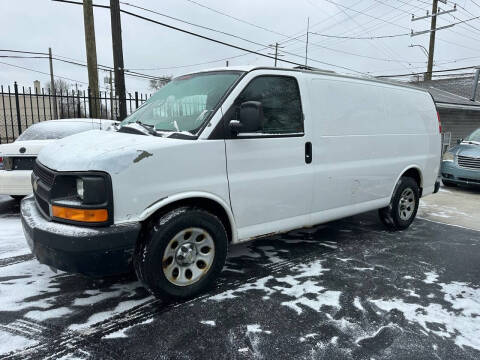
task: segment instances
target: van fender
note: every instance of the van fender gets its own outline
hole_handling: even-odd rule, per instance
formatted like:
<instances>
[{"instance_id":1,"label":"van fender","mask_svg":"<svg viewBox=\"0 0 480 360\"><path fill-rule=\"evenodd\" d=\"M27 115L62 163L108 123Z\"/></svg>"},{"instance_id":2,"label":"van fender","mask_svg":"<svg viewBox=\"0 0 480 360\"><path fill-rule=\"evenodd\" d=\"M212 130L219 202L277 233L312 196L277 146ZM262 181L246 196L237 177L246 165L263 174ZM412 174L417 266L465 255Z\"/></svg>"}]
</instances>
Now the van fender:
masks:
<instances>
[{"instance_id":1,"label":"van fender","mask_svg":"<svg viewBox=\"0 0 480 360\"><path fill-rule=\"evenodd\" d=\"M423 185L423 173L420 166L416 164L412 165L410 165L401 171L396 180L393 187L389 197L391 200L396 189L398 183L400 179L403 175L405 173L409 170L412 169L418 170L418 171L420 175L420 187L424 186Z\"/></svg>"},{"instance_id":2,"label":"van fender","mask_svg":"<svg viewBox=\"0 0 480 360\"><path fill-rule=\"evenodd\" d=\"M218 196L211 193L205 192L192 191L188 192L180 193L163 198L154 203L150 205L139 215L138 220L143 221L150 217L153 214L160 209L177 201L195 198L203 198L211 200L215 202L221 206L227 214L231 227L232 239L232 243L236 243L238 237L237 233L237 229L234 218L233 213L230 207L223 199Z\"/></svg>"}]
</instances>

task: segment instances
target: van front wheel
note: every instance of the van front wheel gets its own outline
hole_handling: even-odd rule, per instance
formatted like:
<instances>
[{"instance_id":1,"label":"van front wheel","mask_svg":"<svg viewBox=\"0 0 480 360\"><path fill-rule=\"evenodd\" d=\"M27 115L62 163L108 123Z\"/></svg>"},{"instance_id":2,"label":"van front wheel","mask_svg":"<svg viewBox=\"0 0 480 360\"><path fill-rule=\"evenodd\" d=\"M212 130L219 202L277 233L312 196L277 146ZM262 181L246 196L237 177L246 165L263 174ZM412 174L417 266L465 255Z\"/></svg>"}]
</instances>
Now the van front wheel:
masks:
<instances>
[{"instance_id":1,"label":"van front wheel","mask_svg":"<svg viewBox=\"0 0 480 360\"><path fill-rule=\"evenodd\" d=\"M383 224L390 230L394 231L399 230L403 230L409 227L415 218L418 210L420 189L416 181L409 177L402 177L399 181L394 191L390 204L386 207L379 210L379 217Z\"/></svg>"},{"instance_id":2,"label":"van front wheel","mask_svg":"<svg viewBox=\"0 0 480 360\"><path fill-rule=\"evenodd\" d=\"M143 284L154 296L173 298L189 298L200 292L213 283L223 268L226 258L228 241L226 231L221 221L214 215L202 209L187 207L181 207L168 212L149 224L136 249L134 257L134 265L137 276Z\"/></svg>"}]
</instances>

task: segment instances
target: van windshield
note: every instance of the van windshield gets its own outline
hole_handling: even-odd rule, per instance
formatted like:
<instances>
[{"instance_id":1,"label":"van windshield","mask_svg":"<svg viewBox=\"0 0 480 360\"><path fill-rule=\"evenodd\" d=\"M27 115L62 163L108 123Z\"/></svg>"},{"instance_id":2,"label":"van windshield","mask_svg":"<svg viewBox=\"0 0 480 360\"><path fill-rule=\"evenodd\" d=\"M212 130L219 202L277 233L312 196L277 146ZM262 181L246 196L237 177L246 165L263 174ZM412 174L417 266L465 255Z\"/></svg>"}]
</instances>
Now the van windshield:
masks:
<instances>
[{"instance_id":1,"label":"van windshield","mask_svg":"<svg viewBox=\"0 0 480 360\"><path fill-rule=\"evenodd\" d=\"M465 141L469 141L476 142L480 143L480 128L479 128L471 134L465 139Z\"/></svg>"},{"instance_id":2,"label":"van windshield","mask_svg":"<svg viewBox=\"0 0 480 360\"><path fill-rule=\"evenodd\" d=\"M222 98L243 73L236 71L219 71L193 74L177 77L157 92L138 109L123 121L120 125L125 126L131 123L140 123L151 127L156 131L179 132L187 132L191 134L196 134L202 126L210 117Z\"/></svg>"}]
</instances>

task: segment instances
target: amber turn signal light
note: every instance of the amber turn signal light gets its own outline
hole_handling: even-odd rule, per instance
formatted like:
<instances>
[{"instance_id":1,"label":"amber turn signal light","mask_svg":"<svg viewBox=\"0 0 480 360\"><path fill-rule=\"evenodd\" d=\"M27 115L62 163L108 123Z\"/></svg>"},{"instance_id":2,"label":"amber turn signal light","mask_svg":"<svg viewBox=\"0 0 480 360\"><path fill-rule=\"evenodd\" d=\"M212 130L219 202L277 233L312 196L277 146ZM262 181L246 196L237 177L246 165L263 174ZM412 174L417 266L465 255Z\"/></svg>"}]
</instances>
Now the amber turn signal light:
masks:
<instances>
[{"instance_id":1,"label":"amber turn signal light","mask_svg":"<svg viewBox=\"0 0 480 360\"><path fill-rule=\"evenodd\" d=\"M52 216L58 218L74 221L83 222L88 222L95 223L106 222L108 219L108 213L107 209L83 209L62 207L53 205L52 208Z\"/></svg>"}]
</instances>

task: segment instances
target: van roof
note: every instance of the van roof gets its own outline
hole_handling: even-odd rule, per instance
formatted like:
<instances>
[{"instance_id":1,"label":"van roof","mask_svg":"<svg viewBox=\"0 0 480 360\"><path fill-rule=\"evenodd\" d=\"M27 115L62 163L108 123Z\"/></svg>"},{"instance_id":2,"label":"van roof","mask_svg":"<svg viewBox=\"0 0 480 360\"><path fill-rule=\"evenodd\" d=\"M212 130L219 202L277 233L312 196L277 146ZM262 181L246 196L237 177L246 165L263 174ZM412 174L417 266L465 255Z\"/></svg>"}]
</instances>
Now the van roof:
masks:
<instances>
[{"instance_id":1,"label":"van roof","mask_svg":"<svg viewBox=\"0 0 480 360\"><path fill-rule=\"evenodd\" d=\"M310 74L314 74L331 76L344 78L361 80L390 85L395 86L403 87L423 92L428 92L428 90L411 85L407 83L397 81L389 80L382 79L371 76L360 76L345 74L337 73L333 71L320 69L310 68L290 68L276 67L260 66L247 65L243 66L234 66L213 68L196 71L189 73L191 74L196 73L218 71L235 71L250 72L256 70L288 71L295 72L300 72Z\"/></svg>"}]
</instances>

